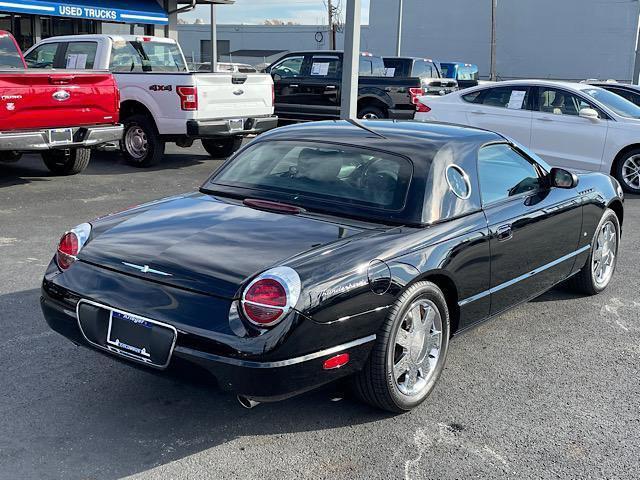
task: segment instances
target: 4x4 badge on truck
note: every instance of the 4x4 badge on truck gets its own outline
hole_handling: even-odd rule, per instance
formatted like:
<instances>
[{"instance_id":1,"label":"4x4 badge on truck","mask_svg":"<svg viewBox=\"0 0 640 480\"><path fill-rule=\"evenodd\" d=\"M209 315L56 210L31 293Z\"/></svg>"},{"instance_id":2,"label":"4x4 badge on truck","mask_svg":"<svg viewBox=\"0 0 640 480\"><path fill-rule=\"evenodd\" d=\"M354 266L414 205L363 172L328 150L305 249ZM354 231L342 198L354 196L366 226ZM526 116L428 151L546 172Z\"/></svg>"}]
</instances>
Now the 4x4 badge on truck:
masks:
<instances>
[{"instance_id":1,"label":"4x4 badge on truck","mask_svg":"<svg viewBox=\"0 0 640 480\"><path fill-rule=\"evenodd\" d=\"M55 92L52 96L55 100L60 101L65 101L69 99L71 95L68 91L64 90L60 90Z\"/></svg>"}]
</instances>

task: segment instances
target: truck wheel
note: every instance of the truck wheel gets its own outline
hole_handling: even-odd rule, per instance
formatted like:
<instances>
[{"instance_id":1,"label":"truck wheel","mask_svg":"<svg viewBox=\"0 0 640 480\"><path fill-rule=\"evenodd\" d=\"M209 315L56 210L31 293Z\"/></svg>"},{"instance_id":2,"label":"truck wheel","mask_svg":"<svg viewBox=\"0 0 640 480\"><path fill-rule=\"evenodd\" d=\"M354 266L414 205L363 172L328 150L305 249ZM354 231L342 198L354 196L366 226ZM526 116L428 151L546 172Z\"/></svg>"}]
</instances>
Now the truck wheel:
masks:
<instances>
[{"instance_id":1,"label":"truck wheel","mask_svg":"<svg viewBox=\"0 0 640 480\"><path fill-rule=\"evenodd\" d=\"M242 143L243 137L227 137L229 138L206 139L202 139L202 145L212 158L223 158L229 156L239 149Z\"/></svg>"},{"instance_id":2,"label":"truck wheel","mask_svg":"<svg viewBox=\"0 0 640 480\"><path fill-rule=\"evenodd\" d=\"M88 166L91 155L91 150L87 148L80 148L76 149L51 150L40 153L47 168L55 175L73 175L82 172Z\"/></svg>"},{"instance_id":3,"label":"truck wheel","mask_svg":"<svg viewBox=\"0 0 640 480\"><path fill-rule=\"evenodd\" d=\"M373 106L364 106L357 112L357 117L361 119L381 119L388 118L384 111L377 107Z\"/></svg>"},{"instance_id":4,"label":"truck wheel","mask_svg":"<svg viewBox=\"0 0 640 480\"><path fill-rule=\"evenodd\" d=\"M124 120L124 134L121 143L121 151L126 161L130 164L137 167L148 167L158 163L164 154L165 146L165 142L161 141L160 137L153 122L148 116L142 115L132 115Z\"/></svg>"},{"instance_id":5,"label":"truck wheel","mask_svg":"<svg viewBox=\"0 0 640 480\"><path fill-rule=\"evenodd\" d=\"M7 163L11 163L16 162L20 160L22 156L22 153L14 151L4 151L0 152L0 162Z\"/></svg>"}]
</instances>

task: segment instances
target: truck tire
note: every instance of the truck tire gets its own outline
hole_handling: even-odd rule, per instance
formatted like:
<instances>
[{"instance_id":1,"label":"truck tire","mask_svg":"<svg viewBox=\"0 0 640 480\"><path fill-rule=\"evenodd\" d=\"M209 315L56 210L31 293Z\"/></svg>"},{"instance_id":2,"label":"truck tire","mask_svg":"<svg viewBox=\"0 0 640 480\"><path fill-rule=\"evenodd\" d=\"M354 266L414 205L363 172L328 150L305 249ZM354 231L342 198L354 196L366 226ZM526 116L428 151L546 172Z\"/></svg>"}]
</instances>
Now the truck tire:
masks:
<instances>
[{"instance_id":1,"label":"truck tire","mask_svg":"<svg viewBox=\"0 0 640 480\"><path fill-rule=\"evenodd\" d=\"M75 149L53 150L42 152L41 155L46 166L54 175L74 175L80 173L88 166L91 155L91 149L85 148L79 148Z\"/></svg>"},{"instance_id":2,"label":"truck tire","mask_svg":"<svg viewBox=\"0 0 640 480\"><path fill-rule=\"evenodd\" d=\"M164 155L165 147L165 142L161 140L159 134L153 121L146 115L137 114L129 117L124 120L124 132L121 144L122 155L129 164L133 166L143 168L151 166L158 163Z\"/></svg>"},{"instance_id":3,"label":"truck tire","mask_svg":"<svg viewBox=\"0 0 640 480\"><path fill-rule=\"evenodd\" d=\"M225 137L227 138L206 139L202 139L202 145L212 158L223 158L231 155L241 147L243 137Z\"/></svg>"},{"instance_id":4,"label":"truck tire","mask_svg":"<svg viewBox=\"0 0 640 480\"><path fill-rule=\"evenodd\" d=\"M370 105L366 105L361 107L356 116L361 119L382 119L387 118L386 113L381 109L377 107Z\"/></svg>"},{"instance_id":5,"label":"truck tire","mask_svg":"<svg viewBox=\"0 0 640 480\"><path fill-rule=\"evenodd\" d=\"M4 151L0 152L0 162L7 163L12 163L16 162L20 160L22 156L22 153L14 151Z\"/></svg>"}]
</instances>

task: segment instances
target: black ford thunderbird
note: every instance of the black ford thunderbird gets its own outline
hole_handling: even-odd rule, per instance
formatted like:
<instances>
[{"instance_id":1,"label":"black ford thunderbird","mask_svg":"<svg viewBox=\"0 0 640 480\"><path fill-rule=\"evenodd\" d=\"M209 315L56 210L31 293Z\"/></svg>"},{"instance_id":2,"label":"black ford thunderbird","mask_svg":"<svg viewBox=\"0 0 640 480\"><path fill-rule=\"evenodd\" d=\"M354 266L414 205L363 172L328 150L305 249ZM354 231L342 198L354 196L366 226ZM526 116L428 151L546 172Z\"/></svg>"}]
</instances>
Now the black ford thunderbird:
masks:
<instances>
[{"instance_id":1,"label":"black ford thunderbird","mask_svg":"<svg viewBox=\"0 0 640 480\"><path fill-rule=\"evenodd\" d=\"M575 173L551 167L510 140L492 132L452 125L383 121L347 122L338 121L286 127L261 135L224 164L197 192L156 201L77 226L63 236L42 284L42 308L49 326L74 342L132 363L162 370L176 363L211 371L222 388L235 391L245 405L284 398L348 376L361 399L386 410L402 412L419 405L431 391L443 368L451 336L529 299L566 280L587 295L605 290L615 270L623 216L623 192L614 178L598 173Z\"/></svg>"}]
</instances>

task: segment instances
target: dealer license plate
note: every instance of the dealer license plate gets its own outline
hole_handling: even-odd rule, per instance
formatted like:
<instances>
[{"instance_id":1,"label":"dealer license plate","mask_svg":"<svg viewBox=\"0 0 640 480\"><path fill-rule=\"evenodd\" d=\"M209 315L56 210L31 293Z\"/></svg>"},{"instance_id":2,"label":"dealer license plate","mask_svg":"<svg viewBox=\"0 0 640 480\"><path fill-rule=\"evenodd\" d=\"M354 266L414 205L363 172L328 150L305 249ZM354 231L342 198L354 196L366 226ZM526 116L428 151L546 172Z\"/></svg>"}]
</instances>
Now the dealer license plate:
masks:
<instances>
[{"instance_id":1,"label":"dealer license plate","mask_svg":"<svg viewBox=\"0 0 640 480\"><path fill-rule=\"evenodd\" d=\"M73 130L70 128L62 128L58 129L52 129L48 131L49 135L49 143L55 145L69 144L73 142Z\"/></svg>"}]
</instances>

